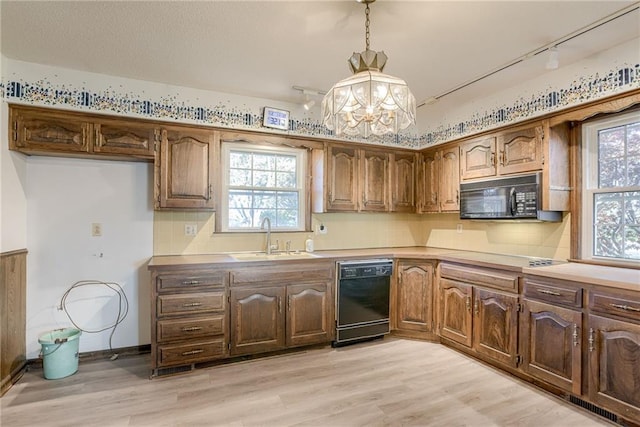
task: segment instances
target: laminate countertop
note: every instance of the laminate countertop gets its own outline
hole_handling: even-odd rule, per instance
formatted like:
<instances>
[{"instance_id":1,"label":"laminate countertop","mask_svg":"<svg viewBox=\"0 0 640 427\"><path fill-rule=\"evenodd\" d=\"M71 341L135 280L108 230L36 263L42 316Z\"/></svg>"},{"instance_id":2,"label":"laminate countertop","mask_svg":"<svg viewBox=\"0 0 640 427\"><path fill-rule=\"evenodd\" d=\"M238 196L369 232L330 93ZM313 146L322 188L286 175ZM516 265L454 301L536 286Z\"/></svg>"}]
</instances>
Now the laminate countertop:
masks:
<instances>
[{"instance_id":1,"label":"laminate countertop","mask_svg":"<svg viewBox=\"0 0 640 427\"><path fill-rule=\"evenodd\" d=\"M178 267L187 269L197 267L201 268L225 266L231 268L258 264L262 265L275 262L284 263L319 260L332 261L374 258L396 258L434 260L460 263L483 267L507 270L527 274L625 289L640 291L640 270L557 261L552 265L546 266L530 267L529 262L538 258L522 256L506 255L428 247L394 247L390 248L354 249L317 251L309 256L289 259L266 259L259 257L252 259L246 255L251 253L241 253L237 259L238 254L178 255L153 256L148 265L150 269L155 270Z\"/></svg>"}]
</instances>

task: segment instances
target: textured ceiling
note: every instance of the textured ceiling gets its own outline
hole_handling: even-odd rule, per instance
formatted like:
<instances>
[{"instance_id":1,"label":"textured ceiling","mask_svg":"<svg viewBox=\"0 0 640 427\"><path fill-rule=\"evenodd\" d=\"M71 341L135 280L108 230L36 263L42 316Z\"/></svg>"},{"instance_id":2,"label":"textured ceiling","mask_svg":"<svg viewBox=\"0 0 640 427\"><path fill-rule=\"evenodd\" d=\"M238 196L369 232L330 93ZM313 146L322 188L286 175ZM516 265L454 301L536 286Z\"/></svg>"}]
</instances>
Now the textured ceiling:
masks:
<instances>
[{"instance_id":1,"label":"textured ceiling","mask_svg":"<svg viewBox=\"0 0 640 427\"><path fill-rule=\"evenodd\" d=\"M94 1L11 1L1 0L1 53L9 58L92 72L183 86L293 102L302 101L302 94L292 89L294 85L325 90L349 75L346 60L355 51L364 50L364 6L354 1L202 1L198 2ZM371 48L385 51L389 58L385 72L405 78L418 101L439 95L635 3L630 1L408 1L380 0L371 5ZM560 63L565 65L637 37L640 33L640 15L637 9L622 17L560 45ZM545 71L546 54L540 54L479 83L473 84L448 96L469 100L534 77Z\"/></svg>"}]
</instances>

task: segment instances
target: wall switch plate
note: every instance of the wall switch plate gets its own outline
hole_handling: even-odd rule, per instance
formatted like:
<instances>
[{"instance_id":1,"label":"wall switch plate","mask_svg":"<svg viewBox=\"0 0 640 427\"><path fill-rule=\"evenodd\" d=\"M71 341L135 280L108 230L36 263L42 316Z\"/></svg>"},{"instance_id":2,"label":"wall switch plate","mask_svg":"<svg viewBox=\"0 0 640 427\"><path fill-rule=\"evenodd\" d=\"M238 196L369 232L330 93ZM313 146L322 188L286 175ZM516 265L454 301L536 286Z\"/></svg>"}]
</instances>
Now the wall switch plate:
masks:
<instances>
[{"instance_id":1,"label":"wall switch plate","mask_svg":"<svg viewBox=\"0 0 640 427\"><path fill-rule=\"evenodd\" d=\"M98 237L102 236L102 224L100 223L92 223L91 226L91 235L94 237Z\"/></svg>"},{"instance_id":2,"label":"wall switch plate","mask_svg":"<svg viewBox=\"0 0 640 427\"><path fill-rule=\"evenodd\" d=\"M197 224L185 224L184 228L184 232L185 236L195 236L197 233Z\"/></svg>"},{"instance_id":3,"label":"wall switch plate","mask_svg":"<svg viewBox=\"0 0 640 427\"><path fill-rule=\"evenodd\" d=\"M462 233L463 229L463 225L462 223L458 223L456 229L457 233Z\"/></svg>"}]
</instances>

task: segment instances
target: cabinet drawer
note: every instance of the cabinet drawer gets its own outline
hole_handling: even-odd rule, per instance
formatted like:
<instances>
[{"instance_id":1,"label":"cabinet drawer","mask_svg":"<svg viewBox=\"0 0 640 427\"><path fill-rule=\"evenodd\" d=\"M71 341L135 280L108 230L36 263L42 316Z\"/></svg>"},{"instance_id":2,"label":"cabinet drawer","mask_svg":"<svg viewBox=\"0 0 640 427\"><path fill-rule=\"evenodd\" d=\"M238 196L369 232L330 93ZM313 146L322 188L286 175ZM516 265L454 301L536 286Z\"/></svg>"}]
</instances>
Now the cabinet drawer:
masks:
<instances>
[{"instance_id":1,"label":"cabinet drawer","mask_svg":"<svg viewBox=\"0 0 640 427\"><path fill-rule=\"evenodd\" d=\"M628 296L606 293L598 291L591 291L589 294L589 308L592 311L623 318L638 322L640 322L640 298L635 298Z\"/></svg>"},{"instance_id":2,"label":"cabinet drawer","mask_svg":"<svg viewBox=\"0 0 640 427\"><path fill-rule=\"evenodd\" d=\"M177 365L190 363L201 362L213 359L225 357L226 345L224 338L219 338L190 344L174 345L162 345L158 346L157 355L160 366Z\"/></svg>"},{"instance_id":3,"label":"cabinet drawer","mask_svg":"<svg viewBox=\"0 0 640 427\"><path fill-rule=\"evenodd\" d=\"M287 265L285 269L282 265L267 266L252 268L247 268L240 270L235 270L231 272L231 281L232 285L238 285L252 283L257 283L274 282L278 283L289 282L297 282L324 281L331 280L333 276L333 264L321 263L315 262L312 264Z\"/></svg>"},{"instance_id":4,"label":"cabinet drawer","mask_svg":"<svg viewBox=\"0 0 640 427\"><path fill-rule=\"evenodd\" d=\"M225 315L218 315L202 318L161 320L157 322L157 340L160 342L165 341L178 340L224 334L225 328Z\"/></svg>"},{"instance_id":5,"label":"cabinet drawer","mask_svg":"<svg viewBox=\"0 0 640 427\"><path fill-rule=\"evenodd\" d=\"M224 310L226 297L224 292L211 292L207 293L196 293L168 295L159 295L157 298L157 316L178 314L220 311Z\"/></svg>"},{"instance_id":6,"label":"cabinet drawer","mask_svg":"<svg viewBox=\"0 0 640 427\"><path fill-rule=\"evenodd\" d=\"M176 275L158 276L156 282L158 292L195 289L199 288L220 287L226 286L227 272L223 271L219 272L198 274Z\"/></svg>"},{"instance_id":7,"label":"cabinet drawer","mask_svg":"<svg viewBox=\"0 0 640 427\"><path fill-rule=\"evenodd\" d=\"M525 279L524 286L524 296L527 298L549 302L555 304L565 305L578 308L582 307L582 288L574 288L541 282L529 279Z\"/></svg>"},{"instance_id":8,"label":"cabinet drawer","mask_svg":"<svg viewBox=\"0 0 640 427\"><path fill-rule=\"evenodd\" d=\"M468 283L480 285L502 290L518 292L518 275L496 270L485 269L466 267L457 265L442 263L440 269L440 276Z\"/></svg>"}]
</instances>

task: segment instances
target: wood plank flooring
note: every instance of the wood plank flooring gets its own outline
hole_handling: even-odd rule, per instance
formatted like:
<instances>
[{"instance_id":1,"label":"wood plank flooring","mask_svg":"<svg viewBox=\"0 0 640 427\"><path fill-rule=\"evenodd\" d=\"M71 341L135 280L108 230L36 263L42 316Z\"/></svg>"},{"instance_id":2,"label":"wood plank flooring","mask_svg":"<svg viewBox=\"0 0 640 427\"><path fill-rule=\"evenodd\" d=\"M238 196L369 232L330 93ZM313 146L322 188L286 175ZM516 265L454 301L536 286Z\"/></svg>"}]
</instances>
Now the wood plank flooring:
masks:
<instances>
[{"instance_id":1,"label":"wood plank flooring","mask_svg":"<svg viewBox=\"0 0 640 427\"><path fill-rule=\"evenodd\" d=\"M612 426L609 422L439 344L386 337L385 339L334 349L328 347L212 367L177 376L149 379L148 355L110 361L81 363L78 373L60 380L44 380L40 369L30 370L1 400L0 425L5 426L190 426L194 425L263 426L465 426Z\"/></svg>"}]
</instances>

